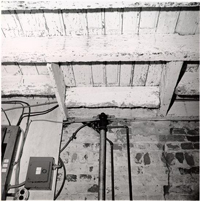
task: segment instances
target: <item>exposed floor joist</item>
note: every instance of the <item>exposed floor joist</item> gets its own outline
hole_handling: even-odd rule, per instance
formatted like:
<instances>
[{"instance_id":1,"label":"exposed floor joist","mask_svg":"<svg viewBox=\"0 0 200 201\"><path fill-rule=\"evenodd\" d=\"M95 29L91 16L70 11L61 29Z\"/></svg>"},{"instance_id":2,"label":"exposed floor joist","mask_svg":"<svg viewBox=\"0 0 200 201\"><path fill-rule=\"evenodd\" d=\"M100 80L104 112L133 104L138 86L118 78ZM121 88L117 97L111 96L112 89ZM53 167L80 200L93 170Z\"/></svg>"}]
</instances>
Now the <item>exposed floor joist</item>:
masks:
<instances>
[{"instance_id":1,"label":"exposed floor joist","mask_svg":"<svg viewBox=\"0 0 200 201\"><path fill-rule=\"evenodd\" d=\"M40 10L44 9L48 10L69 9L89 9L110 8L128 8L149 7L194 7L199 6L199 3L195 2L141 2L121 1L114 1L116 2L110 1L96 1L98 0L92 1L85 1L87 2L79 1L73 1L75 0L69 1L70 0L66 1L8 1L3 1L1 2L2 6L2 10Z\"/></svg>"},{"instance_id":2,"label":"exposed floor joist","mask_svg":"<svg viewBox=\"0 0 200 201\"><path fill-rule=\"evenodd\" d=\"M74 87L76 88L71 88L67 89L66 94L66 100L65 105L66 103L67 108L72 108L87 107L91 108L98 107L106 107L135 108L139 107L148 108L158 108L160 103L159 98L159 87L131 87L133 88L127 87Z\"/></svg>"},{"instance_id":3,"label":"exposed floor joist","mask_svg":"<svg viewBox=\"0 0 200 201\"><path fill-rule=\"evenodd\" d=\"M195 61L199 60L199 35L193 35L183 36L176 34L146 34L142 35L133 35L131 38L130 35L96 36L86 37L88 36L68 36L48 38L36 37L8 38L4 38L2 42L2 62L71 62L76 61L80 62L101 61L191 61L191 60Z\"/></svg>"}]
</instances>

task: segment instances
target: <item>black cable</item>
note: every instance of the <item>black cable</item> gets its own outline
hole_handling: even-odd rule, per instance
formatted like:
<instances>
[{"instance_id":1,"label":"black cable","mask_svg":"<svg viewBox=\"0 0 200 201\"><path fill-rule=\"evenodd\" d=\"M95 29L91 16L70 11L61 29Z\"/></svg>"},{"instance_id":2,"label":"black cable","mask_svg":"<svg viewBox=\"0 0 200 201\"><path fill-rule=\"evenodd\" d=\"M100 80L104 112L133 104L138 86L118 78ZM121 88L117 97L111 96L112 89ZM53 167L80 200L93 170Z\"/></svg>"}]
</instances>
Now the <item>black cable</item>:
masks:
<instances>
[{"instance_id":1,"label":"black cable","mask_svg":"<svg viewBox=\"0 0 200 201\"><path fill-rule=\"evenodd\" d=\"M25 185L25 181L19 184L13 185L9 185L7 189L7 193L10 189L18 188Z\"/></svg>"},{"instance_id":2,"label":"black cable","mask_svg":"<svg viewBox=\"0 0 200 201\"><path fill-rule=\"evenodd\" d=\"M85 123L87 124L84 124L77 129L72 135L67 142L60 151L60 153L66 148L73 139L76 139L76 134L83 128L87 126L88 126L89 123Z\"/></svg>"},{"instance_id":3,"label":"black cable","mask_svg":"<svg viewBox=\"0 0 200 201\"><path fill-rule=\"evenodd\" d=\"M66 169L64 164L61 158L59 157L60 162L63 168L64 174L63 181L61 186L59 190L55 196L54 199L55 201L57 199L63 189L66 179Z\"/></svg>"},{"instance_id":4,"label":"black cable","mask_svg":"<svg viewBox=\"0 0 200 201\"><path fill-rule=\"evenodd\" d=\"M6 118L10 126L11 126L11 123L6 113L2 107L1 109L5 115Z\"/></svg>"}]
</instances>

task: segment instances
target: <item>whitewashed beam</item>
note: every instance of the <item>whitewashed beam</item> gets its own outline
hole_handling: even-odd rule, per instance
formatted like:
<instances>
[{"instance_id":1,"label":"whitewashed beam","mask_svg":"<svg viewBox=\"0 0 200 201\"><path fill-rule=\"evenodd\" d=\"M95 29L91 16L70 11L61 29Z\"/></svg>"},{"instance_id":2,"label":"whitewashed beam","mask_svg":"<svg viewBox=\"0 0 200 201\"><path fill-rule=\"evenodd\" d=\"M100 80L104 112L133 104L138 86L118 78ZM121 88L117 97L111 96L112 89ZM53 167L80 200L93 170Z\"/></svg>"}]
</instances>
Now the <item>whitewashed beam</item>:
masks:
<instances>
[{"instance_id":1,"label":"whitewashed beam","mask_svg":"<svg viewBox=\"0 0 200 201\"><path fill-rule=\"evenodd\" d=\"M5 38L2 41L2 62L66 62L81 61L85 62L94 61L182 61L199 60L199 35L193 35L183 36L176 34L145 34L143 35L134 35L131 37L127 35L123 35L89 36L91 37L83 36L77 36L55 37L49 38L39 37Z\"/></svg>"},{"instance_id":2,"label":"whitewashed beam","mask_svg":"<svg viewBox=\"0 0 200 201\"><path fill-rule=\"evenodd\" d=\"M160 108L159 115L163 116L167 116L166 115L169 109L172 99L178 80L183 64L183 62L169 62L164 66L163 70L160 85L160 95L161 103Z\"/></svg>"},{"instance_id":3,"label":"whitewashed beam","mask_svg":"<svg viewBox=\"0 0 200 201\"><path fill-rule=\"evenodd\" d=\"M159 87L131 87L133 88L127 87L105 87L107 88L101 87L77 87L73 88L69 88L66 93L66 99L65 103L67 107L67 108L88 107L92 108L99 107L116 107L127 108L125 107L133 108L137 107L154 108L158 108L160 103L159 98Z\"/></svg>"},{"instance_id":4,"label":"whitewashed beam","mask_svg":"<svg viewBox=\"0 0 200 201\"><path fill-rule=\"evenodd\" d=\"M51 81L48 75L24 75L26 76L20 75L22 76L3 76L1 82L1 95L33 95L50 96L55 95L52 85Z\"/></svg>"},{"instance_id":5,"label":"whitewashed beam","mask_svg":"<svg viewBox=\"0 0 200 201\"><path fill-rule=\"evenodd\" d=\"M176 88L175 93L178 95L199 95L199 72L185 72L182 78Z\"/></svg>"},{"instance_id":6,"label":"whitewashed beam","mask_svg":"<svg viewBox=\"0 0 200 201\"><path fill-rule=\"evenodd\" d=\"M170 118L171 117L188 117L188 120L193 118L194 117L199 117L199 101L175 101L171 108L170 109L167 116Z\"/></svg>"},{"instance_id":7,"label":"whitewashed beam","mask_svg":"<svg viewBox=\"0 0 200 201\"><path fill-rule=\"evenodd\" d=\"M118 1L101 1L97 0L93 1L80 1L74 0L60 1L39 1L33 0L35 1L2 1L1 4L1 10L42 10L46 9L45 10L72 9L88 9L109 8L127 8L148 7L194 7L199 6L199 3L195 2L144 2Z\"/></svg>"},{"instance_id":8,"label":"whitewashed beam","mask_svg":"<svg viewBox=\"0 0 200 201\"><path fill-rule=\"evenodd\" d=\"M65 105L65 98L66 88L63 75L62 70L58 64L50 63L48 63L47 66L47 68L49 72L50 77L52 82L53 88L54 89L57 101L58 101L59 107L63 116L63 119L67 119L68 115L67 114L67 109Z\"/></svg>"}]
</instances>

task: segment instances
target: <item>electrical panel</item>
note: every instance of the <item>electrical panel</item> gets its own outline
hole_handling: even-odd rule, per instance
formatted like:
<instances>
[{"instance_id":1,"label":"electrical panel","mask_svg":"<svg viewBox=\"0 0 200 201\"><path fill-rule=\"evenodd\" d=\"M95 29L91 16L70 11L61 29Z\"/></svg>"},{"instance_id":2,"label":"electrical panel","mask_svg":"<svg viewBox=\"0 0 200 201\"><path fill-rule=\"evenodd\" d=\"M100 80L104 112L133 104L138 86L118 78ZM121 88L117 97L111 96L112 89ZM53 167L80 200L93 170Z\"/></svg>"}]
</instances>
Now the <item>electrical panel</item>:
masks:
<instances>
[{"instance_id":1,"label":"electrical panel","mask_svg":"<svg viewBox=\"0 0 200 201\"><path fill-rule=\"evenodd\" d=\"M28 169L25 184L25 188L35 190L51 190L52 182L54 159L53 157L30 157Z\"/></svg>"},{"instance_id":2,"label":"electrical panel","mask_svg":"<svg viewBox=\"0 0 200 201\"><path fill-rule=\"evenodd\" d=\"M10 184L10 181L12 173L13 168L13 164L15 160L16 155L19 143L19 138L21 131L19 126L14 126L2 125L1 128L1 148L2 146L1 153L1 196L2 200L5 200L6 199L6 195L8 184Z\"/></svg>"}]
</instances>

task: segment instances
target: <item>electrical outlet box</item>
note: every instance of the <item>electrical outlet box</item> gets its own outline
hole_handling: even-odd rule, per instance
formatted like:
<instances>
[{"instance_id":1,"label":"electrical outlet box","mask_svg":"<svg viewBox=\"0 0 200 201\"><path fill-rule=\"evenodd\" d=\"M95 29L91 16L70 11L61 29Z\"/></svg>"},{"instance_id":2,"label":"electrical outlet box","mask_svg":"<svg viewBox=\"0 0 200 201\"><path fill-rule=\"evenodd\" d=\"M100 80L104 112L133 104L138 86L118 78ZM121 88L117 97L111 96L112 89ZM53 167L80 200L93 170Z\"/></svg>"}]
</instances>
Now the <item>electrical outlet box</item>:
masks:
<instances>
[{"instance_id":1,"label":"electrical outlet box","mask_svg":"<svg viewBox=\"0 0 200 201\"><path fill-rule=\"evenodd\" d=\"M54 158L52 157L30 157L28 169L25 184L25 188L35 190L51 190L52 182L53 170Z\"/></svg>"}]
</instances>

